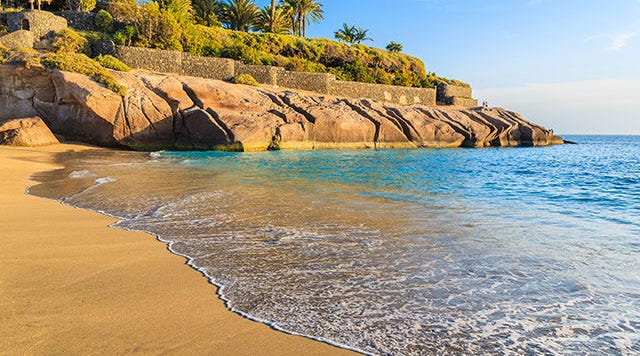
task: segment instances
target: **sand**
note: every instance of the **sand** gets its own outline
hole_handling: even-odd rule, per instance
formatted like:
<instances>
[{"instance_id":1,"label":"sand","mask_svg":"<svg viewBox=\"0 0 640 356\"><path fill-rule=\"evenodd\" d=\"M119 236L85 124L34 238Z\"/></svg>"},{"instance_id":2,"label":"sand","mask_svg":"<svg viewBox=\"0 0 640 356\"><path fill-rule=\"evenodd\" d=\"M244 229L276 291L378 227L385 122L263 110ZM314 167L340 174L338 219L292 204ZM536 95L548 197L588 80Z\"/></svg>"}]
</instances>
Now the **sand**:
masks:
<instances>
[{"instance_id":1,"label":"sand","mask_svg":"<svg viewBox=\"0 0 640 356\"><path fill-rule=\"evenodd\" d=\"M164 244L146 233L125 231L108 227L114 219L95 213L63 205L55 201L26 195L25 188L35 183L27 179L32 173L57 168L52 163L55 152L88 149L83 146L56 145L43 148L0 148L0 354L101 354L144 353L240 355L297 354L346 354L350 352L305 338L282 333L228 311L216 295L216 287L210 284L205 277L185 264L185 259L170 253Z\"/></svg>"}]
</instances>

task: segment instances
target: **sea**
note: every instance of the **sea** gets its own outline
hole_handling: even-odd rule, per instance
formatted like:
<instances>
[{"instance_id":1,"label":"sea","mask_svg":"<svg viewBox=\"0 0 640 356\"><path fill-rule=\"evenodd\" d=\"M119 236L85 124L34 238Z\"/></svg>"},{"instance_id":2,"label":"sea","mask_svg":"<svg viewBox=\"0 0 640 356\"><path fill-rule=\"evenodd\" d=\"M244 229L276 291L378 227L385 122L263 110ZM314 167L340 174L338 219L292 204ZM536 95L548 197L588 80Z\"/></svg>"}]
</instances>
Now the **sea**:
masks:
<instances>
[{"instance_id":1,"label":"sea","mask_svg":"<svg viewBox=\"0 0 640 356\"><path fill-rule=\"evenodd\" d=\"M460 354L598 354L627 355L640 353L640 136L565 136L578 144L546 147L455 149L287 151L250 153L161 151L150 153L98 150L62 154L57 158L66 168L33 175L38 184L29 188L29 193L119 218L116 228L149 232L167 244L169 251L187 258L188 264L208 277L230 310L288 333L301 335L368 354L389 355Z\"/></svg>"}]
</instances>

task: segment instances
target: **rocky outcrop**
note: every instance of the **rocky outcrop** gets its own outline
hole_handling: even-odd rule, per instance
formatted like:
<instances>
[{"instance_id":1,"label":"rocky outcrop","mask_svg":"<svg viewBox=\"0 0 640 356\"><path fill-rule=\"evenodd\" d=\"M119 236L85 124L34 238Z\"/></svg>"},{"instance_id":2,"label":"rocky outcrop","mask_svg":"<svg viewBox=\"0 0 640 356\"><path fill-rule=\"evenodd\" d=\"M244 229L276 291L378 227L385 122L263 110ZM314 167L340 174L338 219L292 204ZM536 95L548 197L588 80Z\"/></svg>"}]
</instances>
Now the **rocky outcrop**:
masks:
<instances>
[{"instance_id":1,"label":"rocky outcrop","mask_svg":"<svg viewBox=\"0 0 640 356\"><path fill-rule=\"evenodd\" d=\"M184 149L221 149L246 150L336 148L368 148L524 146L556 144L564 142L549 130L528 122L517 114L503 109L463 109L409 105L393 105L365 99L350 99L291 91L237 85L215 80L138 71L129 73L113 72L119 81L128 88L126 96L117 95L83 75L58 71L30 70L1 66L0 70L3 80L0 86L1 106L15 117L23 112L29 116L35 111L40 114L55 133L70 139L106 146L115 146L149 150L165 148Z\"/></svg>"},{"instance_id":2,"label":"rocky outcrop","mask_svg":"<svg viewBox=\"0 0 640 356\"><path fill-rule=\"evenodd\" d=\"M0 144L4 145L33 147L60 143L40 117L33 117L31 118L15 119L12 120L0 121Z\"/></svg>"}]
</instances>

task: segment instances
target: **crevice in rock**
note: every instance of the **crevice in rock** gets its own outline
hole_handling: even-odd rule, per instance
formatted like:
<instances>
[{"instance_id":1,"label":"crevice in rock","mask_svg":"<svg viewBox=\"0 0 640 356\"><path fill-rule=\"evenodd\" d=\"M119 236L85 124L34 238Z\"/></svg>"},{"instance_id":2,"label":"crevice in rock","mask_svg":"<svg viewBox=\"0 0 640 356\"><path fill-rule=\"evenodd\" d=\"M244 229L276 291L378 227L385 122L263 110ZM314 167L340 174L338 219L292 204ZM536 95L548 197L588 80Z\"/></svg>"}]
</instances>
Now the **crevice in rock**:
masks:
<instances>
[{"instance_id":1,"label":"crevice in rock","mask_svg":"<svg viewBox=\"0 0 640 356\"><path fill-rule=\"evenodd\" d=\"M273 109L269 110L268 111L268 112L276 116L281 119L286 123L287 122L287 118L285 114L277 110Z\"/></svg>"},{"instance_id":2,"label":"crevice in rock","mask_svg":"<svg viewBox=\"0 0 640 356\"><path fill-rule=\"evenodd\" d=\"M157 133L157 130L154 123L152 121L148 114L146 109L145 108L145 104L144 106L142 101L140 103L140 107L143 114L143 115L153 130L153 131ZM150 101L154 109L158 112L160 112L153 102L150 100L142 98L144 99L143 100L145 100Z\"/></svg>"},{"instance_id":3,"label":"crevice in rock","mask_svg":"<svg viewBox=\"0 0 640 356\"><path fill-rule=\"evenodd\" d=\"M477 123L489 128L489 132L482 141L487 142L493 147L497 147L501 146L499 139L500 135L503 131L504 127L504 123L498 120L492 118L488 119L480 115L477 116L472 113L468 111L461 110L460 113L465 116L470 120Z\"/></svg>"},{"instance_id":4,"label":"crevice in rock","mask_svg":"<svg viewBox=\"0 0 640 356\"><path fill-rule=\"evenodd\" d=\"M410 121L405 118L397 108L385 107L384 108L386 111L386 115L380 111L376 111L390 119L390 121L396 125L410 141L416 142L417 141L423 141L421 136ZM414 139L414 133L416 137Z\"/></svg>"},{"instance_id":5,"label":"crevice in rock","mask_svg":"<svg viewBox=\"0 0 640 356\"><path fill-rule=\"evenodd\" d=\"M210 108L205 108L204 103L199 99L195 93L186 83L182 83L183 89L195 105L205 112L210 115L210 116L220 129L224 132L229 144L235 142L234 134L220 118L217 112Z\"/></svg>"},{"instance_id":6,"label":"crevice in rock","mask_svg":"<svg viewBox=\"0 0 640 356\"><path fill-rule=\"evenodd\" d=\"M285 105L277 96L273 94L266 91L260 90L258 91L262 94L263 94L269 98L273 103L279 107L284 107Z\"/></svg>"},{"instance_id":7,"label":"crevice in rock","mask_svg":"<svg viewBox=\"0 0 640 356\"><path fill-rule=\"evenodd\" d=\"M292 103L290 98L286 95L283 95L281 98L284 104L298 113L304 116L310 123L315 124L315 120L316 121L314 116L304 109Z\"/></svg>"},{"instance_id":8,"label":"crevice in rock","mask_svg":"<svg viewBox=\"0 0 640 356\"><path fill-rule=\"evenodd\" d=\"M127 128L128 132L127 136L131 136L133 133L129 120L127 108L127 102L125 97L121 95L122 107L122 112L125 125Z\"/></svg>"},{"instance_id":9,"label":"crevice in rock","mask_svg":"<svg viewBox=\"0 0 640 356\"><path fill-rule=\"evenodd\" d=\"M376 148L379 138L381 123L364 110L356 105L351 103L347 99L343 99L339 101L343 103L361 116L373 123L375 127L375 131L373 139L374 144L374 148Z\"/></svg>"},{"instance_id":10,"label":"crevice in rock","mask_svg":"<svg viewBox=\"0 0 640 356\"><path fill-rule=\"evenodd\" d=\"M235 142L235 138L233 133L224 122L220 119L219 114L212 109L211 108L207 108L203 110L209 114L214 121L225 134L226 138L227 136L228 143L233 143Z\"/></svg>"},{"instance_id":11,"label":"crevice in rock","mask_svg":"<svg viewBox=\"0 0 640 356\"><path fill-rule=\"evenodd\" d=\"M464 139L460 146L463 147L474 147L476 142L475 134L469 130L466 129L464 125L453 118L445 112L440 110L436 110L432 112L418 107L418 110L437 122L438 121L443 122L448 125L456 132L462 135Z\"/></svg>"},{"instance_id":12,"label":"crevice in rock","mask_svg":"<svg viewBox=\"0 0 640 356\"><path fill-rule=\"evenodd\" d=\"M182 113L178 110L179 104L174 100L172 100L168 97L162 91L151 85L147 78L141 77L140 80L144 84L146 88L154 93L168 104L171 109L172 113L172 140L174 145L178 142L179 138L179 134L177 126L177 122L179 119L182 123L182 127L187 133L188 137L188 141L191 142L191 135L187 127L186 127ZM167 78L161 80L159 84L162 84ZM154 103L154 107L160 112L156 106Z\"/></svg>"}]
</instances>

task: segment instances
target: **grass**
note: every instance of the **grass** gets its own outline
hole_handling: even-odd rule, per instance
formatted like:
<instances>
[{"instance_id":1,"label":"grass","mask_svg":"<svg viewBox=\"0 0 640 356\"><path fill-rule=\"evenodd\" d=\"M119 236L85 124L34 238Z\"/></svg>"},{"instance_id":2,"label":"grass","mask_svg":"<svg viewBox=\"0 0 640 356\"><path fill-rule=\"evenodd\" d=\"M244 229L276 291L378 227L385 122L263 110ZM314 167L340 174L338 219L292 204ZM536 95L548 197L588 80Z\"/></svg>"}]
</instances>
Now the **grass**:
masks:
<instances>
[{"instance_id":1,"label":"grass","mask_svg":"<svg viewBox=\"0 0 640 356\"><path fill-rule=\"evenodd\" d=\"M127 88L118 83L116 79L98 62L81 53L67 53L61 54L59 53L53 54L54 53L43 56L42 63L45 67L52 69L57 69L86 75L98 82L102 84L109 89L118 94L124 96Z\"/></svg>"}]
</instances>

